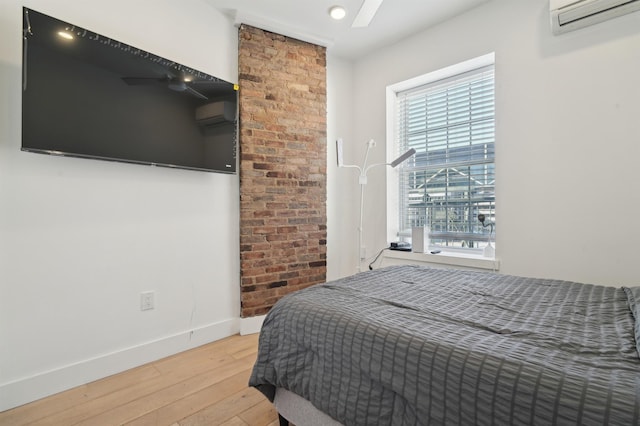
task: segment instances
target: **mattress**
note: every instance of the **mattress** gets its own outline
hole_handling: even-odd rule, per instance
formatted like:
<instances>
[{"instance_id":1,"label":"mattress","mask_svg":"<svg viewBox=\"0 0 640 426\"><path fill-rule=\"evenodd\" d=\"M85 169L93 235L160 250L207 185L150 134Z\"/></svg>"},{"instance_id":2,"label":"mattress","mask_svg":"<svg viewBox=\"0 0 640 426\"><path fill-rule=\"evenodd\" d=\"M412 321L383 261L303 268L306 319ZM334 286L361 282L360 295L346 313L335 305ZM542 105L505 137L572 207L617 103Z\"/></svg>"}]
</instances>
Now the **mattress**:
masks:
<instances>
[{"instance_id":1,"label":"mattress","mask_svg":"<svg viewBox=\"0 0 640 426\"><path fill-rule=\"evenodd\" d=\"M281 299L266 316L260 336L258 357L249 382L273 401L276 388L283 388L309 401L313 406L344 425L543 425L640 425L640 360L636 344L639 330L634 317L635 301L640 299L638 289L626 289L555 280L527 278L480 272L439 269L416 266L391 266L304 289Z\"/></svg>"}]
</instances>

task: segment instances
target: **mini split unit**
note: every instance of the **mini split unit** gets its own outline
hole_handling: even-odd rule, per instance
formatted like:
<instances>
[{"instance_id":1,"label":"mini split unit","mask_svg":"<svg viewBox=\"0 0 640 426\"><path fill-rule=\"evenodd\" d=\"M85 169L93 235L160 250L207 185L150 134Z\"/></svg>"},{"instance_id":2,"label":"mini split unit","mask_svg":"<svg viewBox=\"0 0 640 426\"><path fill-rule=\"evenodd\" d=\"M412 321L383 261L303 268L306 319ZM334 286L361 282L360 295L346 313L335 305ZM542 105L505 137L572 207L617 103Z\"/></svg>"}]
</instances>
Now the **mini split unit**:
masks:
<instances>
[{"instance_id":1,"label":"mini split unit","mask_svg":"<svg viewBox=\"0 0 640 426\"><path fill-rule=\"evenodd\" d=\"M557 35L592 25L630 13L635 11L640 10L640 0L550 0L550 11L552 32Z\"/></svg>"},{"instance_id":2,"label":"mini split unit","mask_svg":"<svg viewBox=\"0 0 640 426\"><path fill-rule=\"evenodd\" d=\"M236 107L235 103L224 101L219 101L217 102L213 102L196 108L195 114L197 123L201 126L208 127L230 122L234 122L236 118Z\"/></svg>"}]
</instances>

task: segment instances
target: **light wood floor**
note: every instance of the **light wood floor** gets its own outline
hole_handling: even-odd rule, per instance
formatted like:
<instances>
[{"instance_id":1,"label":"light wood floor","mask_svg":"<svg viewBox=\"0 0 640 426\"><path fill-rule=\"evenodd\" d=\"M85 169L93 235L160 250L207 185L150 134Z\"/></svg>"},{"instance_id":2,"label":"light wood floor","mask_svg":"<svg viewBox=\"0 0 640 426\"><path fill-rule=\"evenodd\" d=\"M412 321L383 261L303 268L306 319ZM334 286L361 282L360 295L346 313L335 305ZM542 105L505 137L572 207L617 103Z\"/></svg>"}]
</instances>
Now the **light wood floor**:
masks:
<instances>
[{"instance_id":1,"label":"light wood floor","mask_svg":"<svg viewBox=\"0 0 640 426\"><path fill-rule=\"evenodd\" d=\"M258 334L245 336L234 336L91 383L0 413L0 425L161 425L184 426L216 425L235 426L274 426L278 424L277 415L272 405L260 392L246 385L257 353Z\"/></svg>"}]
</instances>

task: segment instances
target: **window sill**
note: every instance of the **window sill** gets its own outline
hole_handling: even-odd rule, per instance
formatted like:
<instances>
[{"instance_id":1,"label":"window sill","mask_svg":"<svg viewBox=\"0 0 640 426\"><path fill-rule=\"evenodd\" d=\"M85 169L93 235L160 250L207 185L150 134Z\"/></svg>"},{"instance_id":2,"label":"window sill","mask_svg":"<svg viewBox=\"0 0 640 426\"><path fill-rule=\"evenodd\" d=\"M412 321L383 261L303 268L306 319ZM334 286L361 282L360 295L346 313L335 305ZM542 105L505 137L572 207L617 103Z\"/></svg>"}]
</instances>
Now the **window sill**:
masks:
<instances>
[{"instance_id":1,"label":"window sill","mask_svg":"<svg viewBox=\"0 0 640 426\"><path fill-rule=\"evenodd\" d=\"M442 252L437 254L408 252L396 250L385 250L384 254L379 266L385 265L406 263L421 264L432 266L451 267L462 269L468 269L498 271L500 264L499 259L485 257L480 255L449 252Z\"/></svg>"}]
</instances>

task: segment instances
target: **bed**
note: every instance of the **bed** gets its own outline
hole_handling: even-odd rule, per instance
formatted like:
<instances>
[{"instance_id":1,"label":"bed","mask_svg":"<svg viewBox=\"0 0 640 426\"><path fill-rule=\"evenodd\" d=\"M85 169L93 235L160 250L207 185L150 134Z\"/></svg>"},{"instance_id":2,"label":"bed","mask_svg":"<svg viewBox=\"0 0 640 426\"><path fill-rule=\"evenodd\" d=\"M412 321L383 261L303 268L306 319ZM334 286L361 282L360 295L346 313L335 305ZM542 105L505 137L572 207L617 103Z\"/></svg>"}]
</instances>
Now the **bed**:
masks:
<instances>
[{"instance_id":1,"label":"bed","mask_svg":"<svg viewBox=\"0 0 640 426\"><path fill-rule=\"evenodd\" d=\"M526 278L491 273L410 266L390 266L304 289L281 299L266 316L260 335L258 356L249 383L265 394L285 418L305 405L307 409L343 425L640 425L640 287L618 288L555 280ZM313 423L311 413L290 420L300 426ZM294 401L285 406L277 400Z\"/></svg>"}]
</instances>

